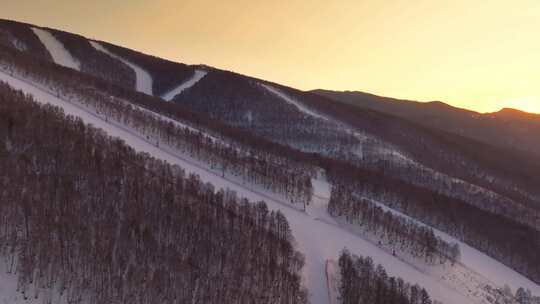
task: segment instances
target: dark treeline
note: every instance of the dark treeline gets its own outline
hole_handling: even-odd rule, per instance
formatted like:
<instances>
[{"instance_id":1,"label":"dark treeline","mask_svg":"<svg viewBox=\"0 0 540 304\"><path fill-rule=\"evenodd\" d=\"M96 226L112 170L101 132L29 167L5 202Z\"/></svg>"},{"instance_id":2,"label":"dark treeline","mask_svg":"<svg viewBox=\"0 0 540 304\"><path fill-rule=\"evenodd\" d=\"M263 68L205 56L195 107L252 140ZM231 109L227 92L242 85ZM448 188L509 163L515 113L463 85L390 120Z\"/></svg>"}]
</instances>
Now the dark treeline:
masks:
<instances>
[{"instance_id":1,"label":"dark treeline","mask_svg":"<svg viewBox=\"0 0 540 304\"><path fill-rule=\"evenodd\" d=\"M390 211L384 211L381 207L366 199L355 197L346 187L333 187L328 207L328 210L331 215L338 217L345 217L348 223L359 225L366 233L374 235L382 242L389 246L395 253L396 249L399 253L407 253L414 257L423 259L428 263L432 264L437 263L443 263L447 261L454 263L459 260L460 252L458 244L446 242L435 235L433 229L418 224L411 220L395 215Z\"/></svg>"},{"instance_id":2,"label":"dark treeline","mask_svg":"<svg viewBox=\"0 0 540 304\"><path fill-rule=\"evenodd\" d=\"M119 60L95 49L90 44L88 40L81 36L47 28L63 45L69 52L73 56L81 63L81 71L90 74L128 89L135 89L136 77L135 73L132 68L131 68Z\"/></svg>"},{"instance_id":3,"label":"dark treeline","mask_svg":"<svg viewBox=\"0 0 540 304\"><path fill-rule=\"evenodd\" d=\"M362 304L366 303L375 304L428 304L437 303L437 301L433 302L425 289L418 285L412 285L399 278L389 276L381 265L375 265L370 257L361 257L352 255L345 249L341 254L339 260L339 267L341 275L340 298L342 304Z\"/></svg>"},{"instance_id":4,"label":"dark treeline","mask_svg":"<svg viewBox=\"0 0 540 304\"><path fill-rule=\"evenodd\" d=\"M153 94L156 96L162 96L179 85L186 81L194 75L195 71L195 66L191 66L166 60L152 56L143 54L136 51L111 44L106 42L102 42L103 46L112 52L141 67L147 71L152 76L153 82Z\"/></svg>"},{"instance_id":5,"label":"dark treeline","mask_svg":"<svg viewBox=\"0 0 540 304\"><path fill-rule=\"evenodd\" d=\"M311 198L312 190L311 177L314 173L312 167L273 154L263 149L253 149L235 145L233 141L221 142L192 129L163 120L135 107L127 101L112 97L97 90L88 88L84 82L74 82L72 78L68 78L62 73L55 73L53 69L49 70L47 79L42 76L31 67L16 64L17 70L34 79L45 86L55 88L54 93L92 109L109 119L119 122L123 125L131 128L146 136L157 144L165 144L208 164L213 168L220 171L223 175L230 174L237 176L248 182L261 185L271 191L282 194L292 203L307 204Z\"/></svg>"},{"instance_id":6,"label":"dark treeline","mask_svg":"<svg viewBox=\"0 0 540 304\"><path fill-rule=\"evenodd\" d=\"M503 216L484 211L463 201L433 192L427 191L423 188L408 184L398 179L386 178L383 173L363 170L355 170L346 163L341 164L335 163L332 169L327 172L334 187L344 187L349 190L344 190L382 203L411 217L449 234L492 257L536 282L540 282L540 256L536 253L540 252L540 234L534 229L511 220Z\"/></svg>"},{"instance_id":7,"label":"dark treeline","mask_svg":"<svg viewBox=\"0 0 540 304\"><path fill-rule=\"evenodd\" d=\"M52 62L53 59L48 51L31 29L31 25L7 20L0 19L0 45L11 48L38 59Z\"/></svg>"},{"instance_id":8,"label":"dark treeline","mask_svg":"<svg viewBox=\"0 0 540 304\"><path fill-rule=\"evenodd\" d=\"M195 175L187 176L182 169L154 159L146 154L136 153L120 140L107 137L102 131L85 125L81 120L64 116L59 107L41 106L22 94L0 83L0 210L0 255L5 258L10 271L18 274L18 290L26 297L42 297L45 303L51 303L51 293L40 291L30 286L56 290L72 304L83 299L93 303L306 303L306 293L301 289L299 272L303 265L303 257L291 245L292 237L287 221L281 213L269 212L264 202L251 203L227 191L214 192L212 185L201 183Z\"/></svg>"}]
</instances>

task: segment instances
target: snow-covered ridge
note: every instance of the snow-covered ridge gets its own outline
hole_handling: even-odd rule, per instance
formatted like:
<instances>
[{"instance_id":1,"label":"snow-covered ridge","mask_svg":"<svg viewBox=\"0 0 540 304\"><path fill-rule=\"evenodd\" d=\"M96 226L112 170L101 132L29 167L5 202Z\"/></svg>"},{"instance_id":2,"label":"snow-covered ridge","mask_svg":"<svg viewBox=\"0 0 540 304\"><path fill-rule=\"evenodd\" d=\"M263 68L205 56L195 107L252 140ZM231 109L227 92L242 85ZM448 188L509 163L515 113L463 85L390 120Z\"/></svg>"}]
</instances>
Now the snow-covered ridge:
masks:
<instances>
[{"instance_id":1,"label":"snow-covered ridge","mask_svg":"<svg viewBox=\"0 0 540 304\"><path fill-rule=\"evenodd\" d=\"M119 60L125 64L132 68L136 75L136 91L144 93L148 95L153 95L153 91L152 88L153 84L153 80L150 74L145 70L139 66L111 52L104 47L98 42L89 40L89 42L95 49L104 53L114 58Z\"/></svg>"},{"instance_id":2,"label":"snow-covered ridge","mask_svg":"<svg viewBox=\"0 0 540 304\"><path fill-rule=\"evenodd\" d=\"M308 115L325 120L328 120L328 118L315 112L311 110L299 101L295 99L290 97L280 90L270 85L266 84L260 84L261 86L271 93L277 96L287 102L293 105L300 111Z\"/></svg>"},{"instance_id":3,"label":"snow-covered ridge","mask_svg":"<svg viewBox=\"0 0 540 304\"><path fill-rule=\"evenodd\" d=\"M175 96L181 93L185 90L190 88L203 78L203 77L207 75L208 72L204 70L196 70L193 76L188 80L178 86L167 93L163 94L161 98L167 101L171 101Z\"/></svg>"},{"instance_id":4,"label":"snow-covered ridge","mask_svg":"<svg viewBox=\"0 0 540 304\"><path fill-rule=\"evenodd\" d=\"M81 69L81 65L79 61L75 59L58 39L53 36L53 34L48 31L38 28L33 27L32 30L40 40L46 48L51 55L55 63L75 70L80 71Z\"/></svg>"}]
</instances>

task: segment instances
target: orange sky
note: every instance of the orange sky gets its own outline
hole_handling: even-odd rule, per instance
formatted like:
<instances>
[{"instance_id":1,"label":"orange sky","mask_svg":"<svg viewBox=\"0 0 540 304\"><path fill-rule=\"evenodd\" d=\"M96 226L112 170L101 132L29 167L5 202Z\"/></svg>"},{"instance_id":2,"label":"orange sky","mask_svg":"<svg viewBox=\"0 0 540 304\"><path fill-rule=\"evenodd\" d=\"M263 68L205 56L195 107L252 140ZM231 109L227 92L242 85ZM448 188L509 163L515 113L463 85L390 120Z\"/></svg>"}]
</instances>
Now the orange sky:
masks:
<instances>
[{"instance_id":1,"label":"orange sky","mask_svg":"<svg viewBox=\"0 0 540 304\"><path fill-rule=\"evenodd\" d=\"M439 100L458 106L483 112L496 111L503 107L512 107L540 114L540 0L489 0L481 1L459 0L362 0L340 1L305 0L274 1L240 0L218 1L167 0L145 1L96 0L92 1L42 0L0 0L0 18L12 19L61 29L108 41L177 61L188 63L203 63L274 81L302 89L322 88L340 90L359 90L387 96L425 101Z\"/></svg>"}]
</instances>

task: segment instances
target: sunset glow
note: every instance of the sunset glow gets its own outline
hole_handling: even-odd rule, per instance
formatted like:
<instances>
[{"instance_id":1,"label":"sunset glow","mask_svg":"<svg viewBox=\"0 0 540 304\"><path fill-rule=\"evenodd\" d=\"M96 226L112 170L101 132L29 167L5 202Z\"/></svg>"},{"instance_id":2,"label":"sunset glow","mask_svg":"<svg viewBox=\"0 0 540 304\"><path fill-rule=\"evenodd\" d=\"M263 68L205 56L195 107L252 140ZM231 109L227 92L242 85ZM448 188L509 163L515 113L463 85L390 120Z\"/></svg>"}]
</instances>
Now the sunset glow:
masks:
<instances>
[{"instance_id":1,"label":"sunset glow","mask_svg":"<svg viewBox=\"0 0 540 304\"><path fill-rule=\"evenodd\" d=\"M61 29L136 49L154 55L186 63L202 63L273 81L306 90L320 88L338 90L358 90L386 96L424 101L439 100L455 106L491 113L507 106L540 114L540 40L537 33L540 28L540 0L443 1L431 0L406 0L384 1L375 0L325 1L320 0L262 1L235 0L231 1L175 1L171 0L149 1L51 1L3 1L0 17Z\"/></svg>"}]
</instances>

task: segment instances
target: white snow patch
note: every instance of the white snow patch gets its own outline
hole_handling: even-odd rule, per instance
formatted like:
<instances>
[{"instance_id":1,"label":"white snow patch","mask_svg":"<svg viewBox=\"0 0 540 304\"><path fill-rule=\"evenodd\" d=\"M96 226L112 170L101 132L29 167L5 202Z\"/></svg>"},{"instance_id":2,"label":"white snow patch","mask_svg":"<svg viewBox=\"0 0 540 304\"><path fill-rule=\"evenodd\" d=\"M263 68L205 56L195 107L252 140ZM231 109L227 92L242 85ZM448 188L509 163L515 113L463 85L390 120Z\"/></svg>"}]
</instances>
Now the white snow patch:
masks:
<instances>
[{"instance_id":1,"label":"white snow patch","mask_svg":"<svg viewBox=\"0 0 540 304\"><path fill-rule=\"evenodd\" d=\"M290 97L284 93L280 90L270 85L266 84L260 84L260 85L273 94L277 96L287 102L293 105L300 111L308 115L325 120L328 120L328 118L313 111L307 107L299 101L295 99Z\"/></svg>"},{"instance_id":2,"label":"white snow patch","mask_svg":"<svg viewBox=\"0 0 540 304\"><path fill-rule=\"evenodd\" d=\"M203 77L207 75L208 72L204 70L196 70L194 74L191 78L170 91L162 96L161 98L167 101L171 101L174 97L181 93L185 90L190 88L203 78Z\"/></svg>"},{"instance_id":3,"label":"white snow patch","mask_svg":"<svg viewBox=\"0 0 540 304\"><path fill-rule=\"evenodd\" d=\"M338 304L340 303L339 299L340 295L339 291L341 283L341 276L339 267L338 263L334 260L326 260L326 273L328 289L329 304Z\"/></svg>"},{"instance_id":4,"label":"white snow patch","mask_svg":"<svg viewBox=\"0 0 540 304\"><path fill-rule=\"evenodd\" d=\"M331 186L326 179L322 170L317 178L312 178L311 181L313 189L313 193L312 198L306 211L309 215L318 220L319 220L335 224L337 223L333 217L328 213L328 204L330 199L331 191Z\"/></svg>"},{"instance_id":5,"label":"white snow patch","mask_svg":"<svg viewBox=\"0 0 540 304\"><path fill-rule=\"evenodd\" d=\"M51 303L62 304L67 303L66 294L60 296L59 292L55 289L39 288L32 284L27 289L24 294L18 289L18 275L15 273L9 272L11 261L0 256L0 304L34 304Z\"/></svg>"},{"instance_id":6,"label":"white snow patch","mask_svg":"<svg viewBox=\"0 0 540 304\"><path fill-rule=\"evenodd\" d=\"M19 51L26 51L28 48L25 43L15 38L13 38L11 42L14 47Z\"/></svg>"},{"instance_id":7,"label":"white snow patch","mask_svg":"<svg viewBox=\"0 0 540 304\"><path fill-rule=\"evenodd\" d=\"M253 115L252 111L248 111L245 116L246 116L247 119L250 124L253 122Z\"/></svg>"},{"instance_id":8,"label":"white snow patch","mask_svg":"<svg viewBox=\"0 0 540 304\"><path fill-rule=\"evenodd\" d=\"M49 52L53 59L55 63L78 71L82 70L80 62L73 57L59 40L55 38L53 34L48 31L38 28L31 28Z\"/></svg>"},{"instance_id":9,"label":"white snow patch","mask_svg":"<svg viewBox=\"0 0 540 304\"><path fill-rule=\"evenodd\" d=\"M145 70L139 66L111 52L104 47L98 42L89 40L89 43L97 50L107 54L108 55L123 62L125 64L132 68L136 75L136 91L144 93L148 95L153 95L153 91L152 88L153 84L153 80L150 74Z\"/></svg>"}]
</instances>

